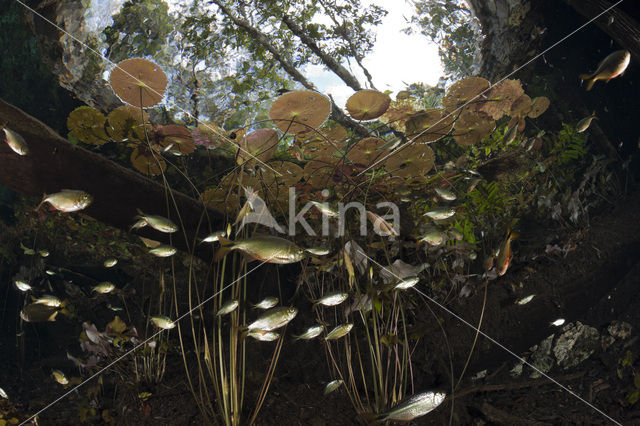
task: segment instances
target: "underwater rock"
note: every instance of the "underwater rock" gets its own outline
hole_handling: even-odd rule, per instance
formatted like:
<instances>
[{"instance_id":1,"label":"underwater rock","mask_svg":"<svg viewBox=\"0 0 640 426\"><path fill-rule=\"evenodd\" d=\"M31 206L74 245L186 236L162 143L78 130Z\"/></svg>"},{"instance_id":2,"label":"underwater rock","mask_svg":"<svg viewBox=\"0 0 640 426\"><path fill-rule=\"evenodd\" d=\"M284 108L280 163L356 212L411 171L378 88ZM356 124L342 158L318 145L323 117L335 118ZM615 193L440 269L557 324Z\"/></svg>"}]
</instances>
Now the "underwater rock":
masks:
<instances>
[{"instance_id":1,"label":"underwater rock","mask_svg":"<svg viewBox=\"0 0 640 426\"><path fill-rule=\"evenodd\" d=\"M628 338L631 334L632 330L632 326L628 323L623 321L619 321L615 320L607 328L608 333L613 337L619 339L623 340Z\"/></svg>"},{"instance_id":2,"label":"underwater rock","mask_svg":"<svg viewBox=\"0 0 640 426\"><path fill-rule=\"evenodd\" d=\"M575 324L571 323L563 328L563 332L558 338L554 345L553 352L557 360L559 366L566 369L576 366L593 354L599 345L599 333L595 328L588 326L576 321Z\"/></svg>"},{"instance_id":3,"label":"underwater rock","mask_svg":"<svg viewBox=\"0 0 640 426\"><path fill-rule=\"evenodd\" d=\"M549 372L555 364L555 360L551 354L554 336L556 335L552 334L546 338L538 345L531 348L533 352L529 362L542 372L545 373ZM534 370L530 377L533 378L538 378L542 376L539 372Z\"/></svg>"}]
</instances>

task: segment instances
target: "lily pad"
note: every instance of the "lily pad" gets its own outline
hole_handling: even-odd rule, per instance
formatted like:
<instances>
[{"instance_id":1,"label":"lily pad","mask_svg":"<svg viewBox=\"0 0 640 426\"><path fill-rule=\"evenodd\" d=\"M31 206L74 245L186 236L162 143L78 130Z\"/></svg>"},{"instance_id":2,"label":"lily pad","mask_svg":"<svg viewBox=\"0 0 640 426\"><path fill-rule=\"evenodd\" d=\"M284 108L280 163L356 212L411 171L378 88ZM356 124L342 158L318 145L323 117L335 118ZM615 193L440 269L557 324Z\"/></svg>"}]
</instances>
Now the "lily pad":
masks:
<instances>
[{"instance_id":1,"label":"lily pad","mask_svg":"<svg viewBox=\"0 0 640 426\"><path fill-rule=\"evenodd\" d=\"M190 131L186 127L175 125L168 125L166 126L157 126L155 134L157 139L159 150L163 152L171 152L177 155L186 155L192 153L195 149L195 143Z\"/></svg>"},{"instance_id":2,"label":"lily pad","mask_svg":"<svg viewBox=\"0 0 640 426\"><path fill-rule=\"evenodd\" d=\"M121 100L126 103L139 108L144 108L153 106L157 104L161 101L167 86L167 79L165 74L158 65L153 62L146 59L138 58L132 58L120 62L112 71L109 78L112 89Z\"/></svg>"},{"instance_id":3,"label":"lily pad","mask_svg":"<svg viewBox=\"0 0 640 426\"><path fill-rule=\"evenodd\" d=\"M402 145L384 161L385 169L390 173L395 176L406 178L417 176L423 176L433 168L435 161L435 155L432 149L425 144L415 143L407 147Z\"/></svg>"},{"instance_id":4,"label":"lily pad","mask_svg":"<svg viewBox=\"0 0 640 426\"><path fill-rule=\"evenodd\" d=\"M547 110L550 105L550 101L547 97L541 96L543 97L537 97L533 99L531 111L527 114L531 118L537 118L541 115Z\"/></svg>"},{"instance_id":5,"label":"lily pad","mask_svg":"<svg viewBox=\"0 0 640 426\"><path fill-rule=\"evenodd\" d=\"M439 108L432 108L413 114L406 123L406 133L407 137L416 142L421 143L430 143L439 140L451 130L455 119L451 114L444 110Z\"/></svg>"},{"instance_id":6,"label":"lily pad","mask_svg":"<svg viewBox=\"0 0 640 426\"><path fill-rule=\"evenodd\" d=\"M277 149L280 138L277 132L273 129L258 129L247 134L238 141L239 147L237 160L238 164L241 164L252 160L257 159L263 162L267 161L272 158Z\"/></svg>"},{"instance_id":7,"label":"lily pad","mask_svg":"<svg viewBox=\"0 0 640 426\"><path fill-rule=\"evenodd\" d=\"M451 111L454 110L468 102L475 99L490 87L490 82L484 78L478 77L469 77L458 81L453 84L448 88L445 96L442 101L442 105L447 109Z\"/></svg>"},{"instance_id":8,"label":"lily pad","mask_svg":"<svg viewBox=\"0 0 640 426\"><path fill-rule=\"evenodd\" d=\"M131 154L130 160L135 168L143 173L150 175L160 175L166 168L166 163L162 157L156 154L154 155L150 150L145 147L136 147Z\"/></svg>"},{"instance_id":9,"label":"lily pad","mask_svg":"<svg viewBox=\"0 0 640 426\"><path fill-rule=\"evenodd\" d=\"M81 142L93 145L101 145L109 141L109 137L105 130L106 117L99 111L94 108L86 106L81 106L70 113L67 120L67 127Z\"/></svg>"},{"instance_id":10,"label":"lily pad","mask_svg":"<svg viewBox=\"0 0 640 426\"><path fill-rule=\"evenodd\" d=\"M486 96L487 100L482 105L479 109L491 117L495 120L499 119L509 112L514 101L524 94L524 90L519 80L507 79L495 85L487 92Z\"/></svg>"},{"instance_id":11,"label":"lily pad","mask_svg":"<svg viewBox=\"0 0 640 426\"><path fill-rule=\"evenodd\" d=\"M371 120L379 117L385 113L389 107L391 100L387 94L374 90L367 89L365 90L361 90L353 94L347 101L346 108L352 118L359 120Z\"/></svg>"},{"instance_id":12,"label":"lily pad","mask_svg":"<svg viewBox=\"0 0 640 426\"><path fill-rule=\"evenodd\" d=\"M462 114L454 124L454 139L457 144L464 146L469 146L474 144L485 138L488 135L495 129L495 121L485 114L478 112L471 112L470 111Z\"/></svg>"},{"instance_id":13,"label":"lily pad","mask_svg":"<svg viewBox=\"0 0 640 426\"><path fill-rule=\"evenodd\" d=\"M523 117L527 115L532 109L532 100L528 95L524 94L516 99L511 106L510 112L510 116L515 117Z\"/></svg>"},{"instance_id":14,"label":"lily pad","mask_svg":"<svg viewBox=\"0 0 640 426\"><path fill-rule=\"evenodd\" d=\"M146 135L150 133L152 129L149 120L148 114L135 107L129 106L121 106L112 111L107 117L107 132L112 139L116 141L129 141L136 138L139 142L145 140L145 126L146 128Z\"/></svg>"},{"instance_id":15,"label":"lily pad","mask_svg":"<svg viewBox=\"0 0 640 426\"><path fill-rule=\"evenodd\" d=\"M315 128L319 127L328 117L331 111L331 102L327 97L317 92L305 90L288 92L280 96L273 104L269 112L270 117L276 126L285 133L295 134Z\"/></svg>"},{"instance_id":16,"label":"lily pad","mask_svg":"<svg viewBox=\"0 0 640 426\"><path fill-rule=\"evenodd\" d=\"M352 163L360 164L366 167L374 163L382 154L388 152L378 149L381 147L387 142L381 138L369 137L361 140L351 147L348 153L348 157Z\"/></svg>"}]
</instances>

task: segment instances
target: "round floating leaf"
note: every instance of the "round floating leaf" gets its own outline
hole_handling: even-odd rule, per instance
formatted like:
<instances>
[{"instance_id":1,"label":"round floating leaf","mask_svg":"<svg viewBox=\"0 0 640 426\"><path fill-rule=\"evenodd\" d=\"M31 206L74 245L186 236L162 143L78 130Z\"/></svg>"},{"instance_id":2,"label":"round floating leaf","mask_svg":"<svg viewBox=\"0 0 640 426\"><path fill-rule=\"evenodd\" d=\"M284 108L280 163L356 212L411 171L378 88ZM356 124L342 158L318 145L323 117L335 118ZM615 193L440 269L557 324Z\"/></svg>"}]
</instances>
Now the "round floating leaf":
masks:
<instances>
[{"instance_id":1,"label":"round floating leaf","mask_svg":"<svg viewBox=\"0 0 640 426\"><path fill-rule=\"evenodd\" d=\"M145 140L145 127L148 135L152 129L149 121L149 117L147 113L143 112L139 109L131 106L121 106L112 111L107 117L107 132L112 139L116 141L127 141L132 139Z\"/></svg>"},{"instance_id":2,"label":"round floating leaf","mask_svg":"<svg viewBox=\"0 0 640 426\"><path fill-rule=\"evenodd\" d=\"M286 187L293 186L300 181L304 173L302 167L294 163L287 161L283 161L279 163L268 163L277 171L281 175L276 178L286 186Z\"/></svg>"},{"instance_id":3,"label":"round floating leaf","mask_svg":"<svg viewBox=\"0 0 640 426\"><path fill-rule=\"evenodd\" d=\"M288 92L282 95L273 103L269 114L275 125L282 131L286 133L294 134L309 130L320 126L328 117L331 111L331 102L327 97L317 92L304 90Z\"/></svg>"},{"instance_id":4,"label":"round floating leaf","mask_svg":"<svg viewBox=\"0 0 640 426\"><path fill-rule=\"evenodd\" d=\"M378 149L386 143L386 141L382 139L373 137L369 137L361 140L352 146L348 153L348 157L351 162L362 165L366 167L374 163L385 151Z\"/></svg>"},{"instance_id":5,"label":"round floating leaf","mask_svg":"<svg viewBox=\"0 0 640 426\"><path fill-rule=\"evenodd\" d=\"M157 154L155 155L145 147L137 147L132 151L130 159L135 168L143 173L150 175L160 175L166 168L166 164L163 158Z\"/></svg>"},{"instance_id":6,"label":"round floating leaf","mask_svg":"<svg viewBox=\"0 0 640 426\"><path fill-rule=\"evenodd\" d=\"M134 58L120 62L112 71L110 75L110 83L112 88L118 97L124 102L137 107L150 107L159 103L163 97L167 84L167 79L165 74L158 65L151 61L140 58Z\"/></svg>"},{"instance_id":7,"label":"round floating leaf","mask_svg":"<svg viewBox=\"0 0 640 426\"><path fill-rule=\"evenodd\" d=\"M403 102L393 101L390 107L380 118L380 120L388 124L397 130L403 130L404 127L407 121L416 111L413 107L413 105L408 102Z\"/></svg>"},{"instance_id":8,"label":"round floating leaf","mask_svg":"<svg viewBox=\"0 0 640 426\"><path fill-rule=\"evenodd\" d=\"M331 183L331 179L336 166L333 162L333 159L325 157L321 157L308 162L303 169L303 175L307 183L311 185L313 188L320 189L326 189Z\"/></svg>"},{"instance_id":9,"label":"round floating leaf","mask_svg":"<svg viewBox=\"0 0 640 426\"><path fill-rule=\"evenodd\" d=\"M524 94L524 90L519 80L515 80L507 79L493 86L486 94L487 99L479 109L491 117L495 120L499 119L509 112L514 101Z\"/></svg>"},{"instance_id":10,"label":"round floating leaf","mask_svg":"<svg viewBox=\"0 0 640 426\"><path fill-rule=\"evenodd\" d=\"M523 117L527 115L531 111L532 107L532 100L528 95L524 94L516 99L511 106L509 115L513 117Z\"/></svg>"},{"instance_id":11,"label":"round floating leaf","mask_svg":"<svg viewBox=\"0 0 640 426\"><path fill-rule=\"evenodd\" d=\"M419 143L430 143L438 140L447 134L452 128L454 121L454 117L445 110L437 108L432 108L413 114L406 123L406 135L409 139L414 140Z\"/></svg>"},{"instance_id":12,"label":"round floating leaf","mask_svg":"<svg viewBox=\"0 0 640 426\"><path fill-rule=\"evenodd\" d=\"M101 145L109 141L109 138L105 131L106 117L99 111L94 108L86 106L81 106L70 113L67 120L67 128L82 142L93 145Z\"/></svg>"},{"instance_id":13,"label":"round floating leaf","mask_svg":"<svg viewBox=\"0 0 640 426\"><path fill-rule=\"evenodd\" d=\"M170 152L177 155L186 155L192 153L195 149L195 144L190 132L186 127L175 125L169 125L165 126L158 126L156 130L156 136L158 139L158 150L165 152Z\"/></svg>"},{"instance_id":14,"label":"round floating leaf","mask_svg":"<svg viewBox=\"0 0 640 426\"><path fill-rule=\"evenodd\" d=\"M238 151L238 157L237 162L240 164L252 160L256 158L263 162L272 158L278 146L279 140L279 134L273 129L258 129L247 134L238 141L240 148Z\"/></svg>"},{"instance_id":15,"label":"round floating leaf","mask_svg":"<svg viewBox=\"0 0 640 426\"><path fill-rule=\"evenodd\" d=\"M449 110L454 110L468 102L475 99L490 87L490 82L484 78L478 77L469 77L458 81L451 85L448 89L445 96L442 101L444 107Z\"/></svg>"},{"instance_id":16,"label":"round floating leaf","mask_svg":"<svg viewBox=\"0 0 640 426\"><path fill-rule=\"evenodd\" d=\"M353 94L347 101L346 108L352 118L359 120L371 120L379 117L385 113L389 107L391 100L387 94L374 90L367 89L365 90L361 90Z\"/></svg>"},{"instance_id":17,"label":"round floating leaf","mask_svg":"<svg viewBox=\"0 0 640 426\"><path fill-rule=\"evenodd\" d=\"M541 96L543 97L538 97L534 98L532 102L533 104L531 110L528 115L531 118L536 118L543 114L547 110L550 105L550 101L547 97Z\"/></svg>"},{"instance_id":18,"label":"round floating leaf","mask_svg":"<svg viewBox=\"0 0 640 426\"><path fill-rule=\"evenodd\" d=\"M404 178L408 178L416 176L422 176L431 170L435 162L435 156L433 150L426 144L415 143L407 147L401 146L385 160L384 164L387 171L395 176L399 176Z\"/></svg>"},{"instance_id":19,"label":"round floating leaf","mask_svg":"<svg viewBox=\"0 0 640 426\"><path fill-rule=\"evenodd\" d=\"M483 113L475 112L464 112L454 124L454 139L457 144L464 146L469 146L474 144L485 138L488 135L495 129L495 121Z\"/></svg>"}]
</instances>

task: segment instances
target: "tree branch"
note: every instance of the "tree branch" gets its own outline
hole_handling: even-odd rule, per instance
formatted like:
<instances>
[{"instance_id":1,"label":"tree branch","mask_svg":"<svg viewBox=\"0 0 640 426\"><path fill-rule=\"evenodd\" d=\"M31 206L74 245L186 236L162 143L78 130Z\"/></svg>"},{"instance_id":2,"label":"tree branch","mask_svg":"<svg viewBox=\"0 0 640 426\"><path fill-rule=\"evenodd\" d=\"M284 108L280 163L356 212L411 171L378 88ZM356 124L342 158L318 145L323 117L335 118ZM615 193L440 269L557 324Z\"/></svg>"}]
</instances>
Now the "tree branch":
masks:
<instances>
[{"instance_id":1,"label":"tree branch","mask_svg":"<svg viewBox=\"0 0 640 426\"><path fill-rule=\"evenodd\" d=\"M362 87L356 78L334 58L321 50L315 41L296 23L285 13L282 17L282 20L292 32L295 35L317 56L320 58L324 65L325 65L339 77L343 80L343 82L356 91L362 90Z\"/></svg>"},{"instance_id":2,"label":"tree branch","mask_svg":"<svg viewBox=\"0 0 640 426\"><path fill-rule=\"evenodd\" d=\"M230 19L233 24L249 33L253 39L265 48L291 77L303 85L306 89L318 91L315 85L308 80L269 40L265 34L256 28L252 26L249 22L234 15L230 9L219 0L211 0L210 3L216 4L221 12ZM368 129L345 115L332 100L332 107L331 118L335 121L359 135L366 138L370 133Z\"/></svg>"}]
</instances>

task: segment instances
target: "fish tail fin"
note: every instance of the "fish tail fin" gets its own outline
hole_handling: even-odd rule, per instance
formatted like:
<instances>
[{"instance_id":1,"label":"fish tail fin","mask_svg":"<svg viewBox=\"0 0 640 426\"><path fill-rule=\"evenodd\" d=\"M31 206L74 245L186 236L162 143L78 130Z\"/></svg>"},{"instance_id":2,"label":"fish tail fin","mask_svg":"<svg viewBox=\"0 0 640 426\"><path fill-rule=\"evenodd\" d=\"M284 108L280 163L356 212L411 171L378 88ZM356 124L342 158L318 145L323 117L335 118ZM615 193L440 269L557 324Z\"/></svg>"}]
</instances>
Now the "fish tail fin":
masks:
<instances>
[{"instance_id":1,"label":"fish tail fin","mask_svg":"<svg viewBox=\"0 0 640 426\"><path fill-rule=\"evenodd\" d=\"M222 247L216 252L214 260L217 262L219 261L227 255L233 248L228 246L224 247Z\"/></svg>"},{"instance_id":2,"label":"fish tail fin","mask_svg":"<svg viewBox=\"0 0 640 426\"><path fill-rule=\"evenodd\" d=\"M511 231L510 235L510 239L517 239L520 235L520 233L516 231Z\"/></svg>"},{"instance_id":3,"label":"fish tail fin","mask_svg":"<svg viewBox=\"0 0 640 426\"><path fill-rule=\"evenodd\" d=\"M233 245L233 241L225 237L221 237L223 236L219 237L218 241L220 244L220 245L224 247Z\"/></svg>"},{"instance_id":4,"label":"fish tail fin","mask_svg":"<svg viewBox=\"0 0 640 426\"><path fill-rule=\"evenodd\" d=\"M43 193L43 196L41 201L35 209L35 211L38 211L45 202L46 198L47 198L47 194L45 193Z\"/></svg>"},{"instance_id":5,"label":"fish tail fin","mask_svg":"<svg viewBox=\"0 0 640 426\"><path fill-rule=\"evenodd\" d=\"M596 81L594 77L591 75L585 74L583 74L579 76L580 79L586 81L586 91L590 91L592 89L595 82Z\"/></svg>"}]
</instances>

